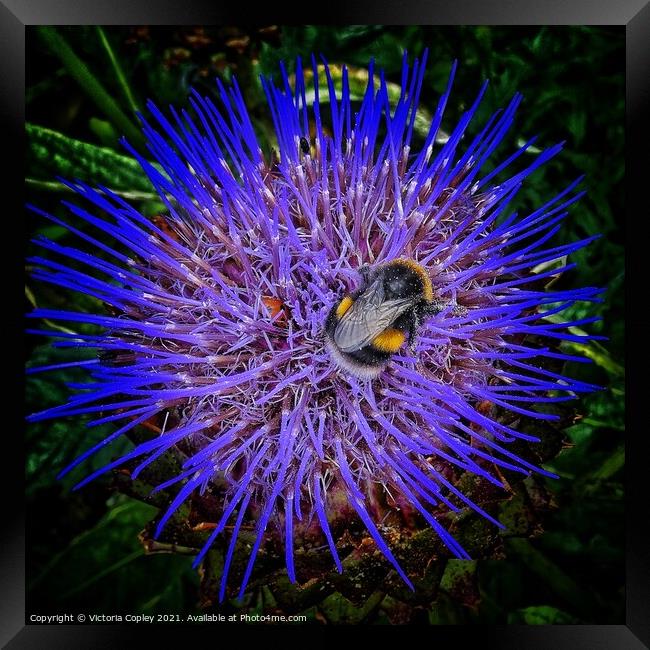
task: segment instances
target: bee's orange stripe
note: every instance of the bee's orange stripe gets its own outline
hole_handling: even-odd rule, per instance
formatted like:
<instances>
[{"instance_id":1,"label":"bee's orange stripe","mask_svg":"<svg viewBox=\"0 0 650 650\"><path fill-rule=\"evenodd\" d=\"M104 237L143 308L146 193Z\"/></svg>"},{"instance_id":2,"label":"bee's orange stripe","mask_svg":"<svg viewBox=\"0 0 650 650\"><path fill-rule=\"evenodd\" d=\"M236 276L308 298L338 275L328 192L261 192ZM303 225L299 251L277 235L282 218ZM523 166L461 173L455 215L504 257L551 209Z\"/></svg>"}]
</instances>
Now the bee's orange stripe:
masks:
<instances>
[{"instance_id":1,"label":"bee's orange stripe","mask_svg":"<svg viewBox=\"0 0 650 650\"><path fill-rule=\"evenodd\" d=\"M372 345L379 350L386 352L393 353L397 352L407 338L404 332L395 328L388 328L372 340Z\"/></svg>"},{"instance_id":2,"label":"bee's orange stripe","mask_svg":"<svg viewBox=\"0 0 650 650\"><path fill-rule=\"evenodd\" d=\"M353 302L352 298L349 296L345 296L338 305L336 309L336 317L341 318L349 309L352 306Z\"/></svg>"}]
</instances>

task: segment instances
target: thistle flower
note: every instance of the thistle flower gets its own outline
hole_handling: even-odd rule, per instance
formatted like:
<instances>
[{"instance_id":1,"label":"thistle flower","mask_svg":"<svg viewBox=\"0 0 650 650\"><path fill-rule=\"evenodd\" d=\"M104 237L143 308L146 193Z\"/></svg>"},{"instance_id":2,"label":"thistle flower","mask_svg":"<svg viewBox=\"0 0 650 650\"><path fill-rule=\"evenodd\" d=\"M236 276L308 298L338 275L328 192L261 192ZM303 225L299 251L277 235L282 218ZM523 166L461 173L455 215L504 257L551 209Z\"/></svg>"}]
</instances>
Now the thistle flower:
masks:
<instances>
[{"instance_id":1,"label":"thistle flower","mask_svg":"<svg viewBox=\"0 0 650 650\"><path fill-rule=\"evenodd\" d=\"M294 541L296 527L317 522L339 572L343 568L329 518L333 492L342 493L378 547L407 585L413 587L373 514L370 492L378 489L390 505L407 507L431 527L456 558L470 556L440 521L442 512L470 509L499 526L499 522L448 479L446 468L456 468L503 488L500 469L553 476L512 451L513 442L538 440L484 408L545 420L557 417L535 407L566 400L597 388L546 368L547 360L585 360L559 352L556 343L597 337L575 335L570 328L596 319L565 322L553 317L578 301L597 301L598 289L544 290L543 281L575 265L551 266L594 238L557 246L550 242L580 194L575 181L546 203L522 217L508 208L529 175L561 150L560 144L527 158L532 139L486 173L482 169L511 127L522 96L516 95L471 138L466 134L486 90L486 83L446 140L438 137L456 66L434 113L424 144L415 151L411 146L426 61L416 61L410 70L405 58L398 104L391 106L383 73L376 79L371 62L365 95L354 110L345 67L339 95L326 63L327 89L320 87L315 60L312 105L299 60L293 88L283 67L281 87L262 79L275 129L278 150L269 156L261 148L236 81L228 89L219 82L220 106L193 92L190 112L172 110L169 118L149 102L153 122L141 120L155 166L125 142L126 148L137 158L166 207L164 216L151 220L108 188L68 182L87 207L66 203L75 220L70 223L32 207L97 250L96 255L40 237L36 243L52 255L31 258L36 279L92 296L107 304L108 314L36 308L31 317L98 326L97 335L31 330L64 339L57 346L88 349L88 359L29 371L79 365L92 377L68 402L29 416L33 420L94 414L90 424L113 423L115 431L75 460L62 474L144 422L159 421L162 432L81 481L78 487L125 463L135 463L133 478L171 448L183 459L182 472L155 489L174 487L179 491L158 522L157 534L184 501L218 483L222 504L219 519L195 561L197 565L225 528L231 529L219 596L223 598L241 523L251 520L255 532L239 594L243 595L269 526L283 538L288 576L295 582ZM435 296L450 305L425 320L413 349L401 349L377 378L361 379L338 367L325 345L324 321L335 302L359 285L359 268L398 258L415 260L428 272ZM507 168L511 177L494 184Z\"/></svg>"}]
</instances>

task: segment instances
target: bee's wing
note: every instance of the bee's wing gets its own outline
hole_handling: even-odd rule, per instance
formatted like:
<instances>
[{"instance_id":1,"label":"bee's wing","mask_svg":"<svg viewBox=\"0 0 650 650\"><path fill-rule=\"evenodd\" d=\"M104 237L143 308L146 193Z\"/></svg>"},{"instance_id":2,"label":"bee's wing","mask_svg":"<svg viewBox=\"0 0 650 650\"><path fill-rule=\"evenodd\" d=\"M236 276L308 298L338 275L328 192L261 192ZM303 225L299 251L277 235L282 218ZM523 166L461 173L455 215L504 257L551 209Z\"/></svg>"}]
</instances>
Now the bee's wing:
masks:
<instances>
[{"instance_id":1,"label":"bee's wing","mask_svg":"<svg viewBox=\"0 0 650 650\"><path fill-rule=\"evenodd\" d=\"M384 301L383 282L379 277L364 293L359 296L345 313L337 325L334 332L334 342L341 351L348 352L356 351L367 345L378 335L388 327L413 304L412 298L407 298Z\"/></svg>"}]
</instances>

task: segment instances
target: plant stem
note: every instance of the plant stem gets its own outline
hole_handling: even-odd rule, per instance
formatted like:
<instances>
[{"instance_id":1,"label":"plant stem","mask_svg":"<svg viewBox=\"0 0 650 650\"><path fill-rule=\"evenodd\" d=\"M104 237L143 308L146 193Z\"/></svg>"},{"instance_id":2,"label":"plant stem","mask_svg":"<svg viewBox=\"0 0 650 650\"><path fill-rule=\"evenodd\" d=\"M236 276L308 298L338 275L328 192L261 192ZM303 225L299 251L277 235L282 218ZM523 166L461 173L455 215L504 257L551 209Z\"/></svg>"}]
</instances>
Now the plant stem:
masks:
<instances>
[{"instance_id":1,"label":"plant stem","mask_svg":"<svg viewBox=\"0 0 650 650\"><path fill-rule=\"evenodd\" d=\"M96 27L101 42L107 54L119 83L122 89L128 104L133 112L135 114L139 112L139 108L134 98L125 75L119 62L108 40L104 31L100 25Z\"/></svg>"},{"instance_id":2,"label":"plant stem","mask_svg":"<svg viewBox=\"0 0 650 650\"><path fill-rule=\"evenodd\" d=\"M124 113L113 98L80 58L76 55L63 36L53 26L39 26L37 32L55 56L59 58L68 72L77 82L88 96L116 127L121 132L133 143L141 145L143 141L141 133Z\"/></svg>"}]
</instances>

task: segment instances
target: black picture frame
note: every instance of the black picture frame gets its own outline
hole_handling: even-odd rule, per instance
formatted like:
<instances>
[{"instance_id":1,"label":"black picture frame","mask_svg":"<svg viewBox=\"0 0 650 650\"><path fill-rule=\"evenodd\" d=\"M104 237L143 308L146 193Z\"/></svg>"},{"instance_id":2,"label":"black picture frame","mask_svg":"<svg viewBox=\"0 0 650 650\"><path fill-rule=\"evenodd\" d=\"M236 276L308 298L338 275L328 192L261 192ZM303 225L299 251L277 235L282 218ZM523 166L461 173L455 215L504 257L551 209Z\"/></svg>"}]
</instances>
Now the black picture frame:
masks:
<instances>
[{"instance_id":1,"label":"black picture frame","mask_svg":"<svg viewBox=\"0 0 650 650\"><path fill-rule=\"evenodd\" d=\"M641 248L648 240L647 187L650 102L650 3L645 0L519 0L515 2L478 0L386 2L330 2L321 8L304 6L300 13L275 6L255 9L255 22L302 23L485 25L625 25L627 54L626 89L627 105L626 244L628 349L626 475L626 625L534 627L506 626L479 630L475 628L432 628L426 633L430 643L467 644L473 637L484 647L514 648L631 649L650 648L650 547L643 533L648 514L645 460L648 436L641 405L647 345L643 342L650 324L643 314L647 270ZM22 357L20 347L22 323L18 315L22 301L22 248L9 245L2 257L6 268L4 320L6 399L14 419L5 421L4 441L15 440L15 449L3 453L3 476L7 485L2 503L3 530L0 557L0 643L6 648L93 648L132 647L143 633L151 646L153 627L122 627L110 625L25 625L24 510L18 496L24 483L20 432L24 429L23 410ZM221 24L251 21L249 8L198 0L179 2L171 0L0 0L0 116L3 128L3 155L8 164L3 174L3 205L7 243L21 234L15 226L23 207L21 161L24 149L25 27L29 25L134 24ZM185 644L196 643L196 635L207 632L215 643L219 628L192 626L191 637L184 636ZM156 634L164 633L167 647L173 636L184 632L180 626L156 627ZM294 634L309 631L294 627Z\"/></svg>"}]
</instances>

